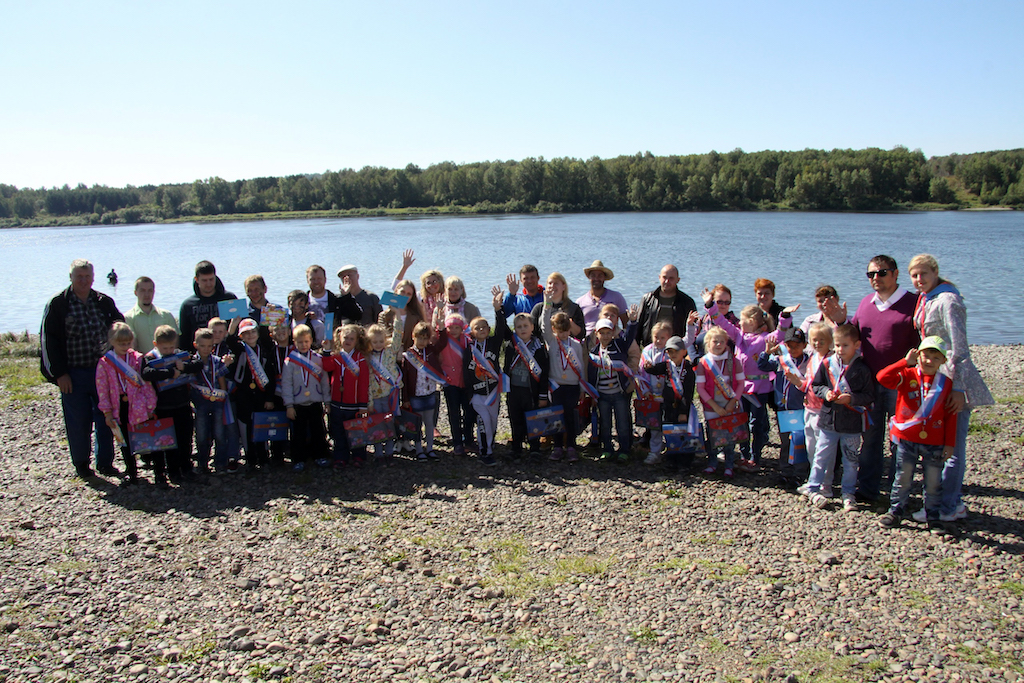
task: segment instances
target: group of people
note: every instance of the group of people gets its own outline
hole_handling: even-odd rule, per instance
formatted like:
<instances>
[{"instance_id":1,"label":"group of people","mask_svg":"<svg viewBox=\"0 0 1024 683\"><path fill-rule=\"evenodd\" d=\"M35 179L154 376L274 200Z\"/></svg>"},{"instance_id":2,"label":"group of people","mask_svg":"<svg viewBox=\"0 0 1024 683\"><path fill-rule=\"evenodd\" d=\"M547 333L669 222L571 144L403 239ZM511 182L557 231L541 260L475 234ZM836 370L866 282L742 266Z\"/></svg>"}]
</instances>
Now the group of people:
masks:
<instances>
[{"instance_id":1,"label":"group of people","mask_svg":"<svg viewBox=\"0 0 1024 683\"><path fill-rule=\"evenodd\" d=\"M493 318L468 301L462 280L427 269L416 284L405 277L415 256L408 250L384 300L361 287L356 265L339 268L339 294L328 291L326 270L317 264L306 269L306 288L289 292L286 307L269 303L262 275L245 279L245 309L221 319L221 302L235 301L207 260L195 266L194 294L182 303L178 317L154 305L155 282L144 276L135 281L137 304L123 316L109 297L93 289L94 267L86 260L72 262L69 287L49 301L41 326L42 374L59 387L72 461L80 478L93 477L92 450L99 474L120 477L127 486L140 481L133 436L155 418L174 429L174 447L145 453L158 487L188 481L203 473L223 474L288 461L293 468L358 466L368 459L367 441L383 463L400 449L425 462L440 457L434 439L441 395L447 404L452 455L476 454L483 465L495 466L495 442L502 393L511 427L510 456L547 452L548 460L573 462L581 458L578 440L588 429L599 459L629 462L639 428L648 466L691 467L703 454L705 474L760 470L774 407L782 438L778 469L784 481L822 508L833 499L833 473L841 466L841 509L851 510L888 492L891 506L879 523L891 527L908 515L909 491L919 461L925 473L925 505L912 517L927 524L957 520L967 515L961 496L970 410L993 401L967 349L964 300L927 253L911 259L908 269L917 297L899 285L896 260L882 254L870 260L866 274L872 289L850 317L835 288L825 284L814 292L818 311L795 324L797 306L783 307L774 300L775 285L763 277L753 284L756 303L732 313L732 291L722 283L701 293L702 307L678 288L679 270L671 264L661 269L658 285L633 306L606 285L615 274L598 259L583 271L590 289L573 301L564 275L553 271L542 284L538 268L527 264L491 290ZM257 423L271 411L285 411L290 440L266 442ZM114 466L114 443L125 458L123 473Z\"/></svg>"}]
</instances>

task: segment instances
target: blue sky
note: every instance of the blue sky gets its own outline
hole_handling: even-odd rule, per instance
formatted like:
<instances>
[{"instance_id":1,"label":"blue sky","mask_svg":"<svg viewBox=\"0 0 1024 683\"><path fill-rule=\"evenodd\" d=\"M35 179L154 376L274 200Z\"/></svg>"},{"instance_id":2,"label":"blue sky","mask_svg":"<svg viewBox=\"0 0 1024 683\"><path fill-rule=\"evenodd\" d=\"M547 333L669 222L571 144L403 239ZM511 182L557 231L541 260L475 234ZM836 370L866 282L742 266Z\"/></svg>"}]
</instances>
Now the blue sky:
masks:
<instances>
[{"instance_id":1,"label":"blue sky","mask_svg":"<svg viewBox=\"0 0 1024 683\"><path fill-rule=\"evenodd\" d=\"M214 176L232 179L378 166L542 157L606 157L649 151L657 155L742 150L908 146L932 155L1024 147L1024 61L1019 56L1024 2L647 2L332 2L18 3L4 2L0 63L6 65L0 111L0 182L24 187L182 182Z\"/></svg>"}]
</instances>

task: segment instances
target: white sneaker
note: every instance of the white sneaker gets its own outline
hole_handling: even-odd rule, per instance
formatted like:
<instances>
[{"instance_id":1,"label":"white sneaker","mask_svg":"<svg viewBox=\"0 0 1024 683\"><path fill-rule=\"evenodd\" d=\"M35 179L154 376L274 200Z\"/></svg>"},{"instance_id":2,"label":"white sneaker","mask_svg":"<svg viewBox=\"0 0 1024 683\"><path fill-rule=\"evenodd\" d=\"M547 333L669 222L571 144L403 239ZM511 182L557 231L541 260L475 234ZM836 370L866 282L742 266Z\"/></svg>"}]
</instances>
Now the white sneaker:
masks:
<instances>
[{"instance_id":1,"label":"white sneaker","mask_svg":"<svg viewBox=\"0 0 1024 683\"><path fill-rule=\"evenodd\" d=\"M822 509L826 507L829 501L830 500L820 493L816 492L810 496L810 503L816 507Z\"/></svg>"},{"instance_id":2,"label":"white sneaker","mask_svg":"<svg viewBox=\"0 0 1024 683\"><path fill-rule=\"evenodd\" d=\"M814 493L809 487L809 483L805 483L796 488L796 492L801 495L807 497L811 497Z\"/></svg>"},{"instance_id":3,"label":"white sneaker","mask_svg":"<svg viewBox=\"0 0 1024 683\"><path fill-rule=\"evenodd\" d=\"M658 453L651 452L645 459L644 462L645 465L656 465L662 463L662 456Z\"/></svg>"},{"instance_id":4,"label":"white sneaker","mask_svg":"<svg viewBox=\"0 0 1024 683\"><path fill-rule=\"evenodd\" d=\"M844 497L842 502L844 511L849 512L856 511L857 505L855 498L851 497Z\"/></svg>"},{"instance_id":5,"label":"white sneaker","mask_svg":"<svg viewBox=\"0 0 1024 683\"><path fill-rule=\"evenodd\" d=\"M952 514L941 513L939 519L943 522L950 522L965 519L967 516L967 510L965 504L960 503L956 509Z\"/></svg>"},{"instance_id":6,"label":"white sneaker","mask_svg":"<svg viewBox=\"0 0 1024 683\"><path fill-rule=\"evenodd\" d=\"M910 516L914 521L919 523L923 523L927 522L927 511L923 507L915 512Z\"/></svg>"}]
</instances>

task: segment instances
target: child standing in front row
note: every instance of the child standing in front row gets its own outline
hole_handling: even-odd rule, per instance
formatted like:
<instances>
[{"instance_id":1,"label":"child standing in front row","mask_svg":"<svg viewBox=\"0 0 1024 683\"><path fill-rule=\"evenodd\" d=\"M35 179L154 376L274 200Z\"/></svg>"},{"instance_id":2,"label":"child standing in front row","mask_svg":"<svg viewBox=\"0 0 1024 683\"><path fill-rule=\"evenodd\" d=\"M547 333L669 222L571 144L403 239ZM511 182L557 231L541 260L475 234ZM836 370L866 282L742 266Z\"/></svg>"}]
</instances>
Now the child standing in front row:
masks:
<instances>
[{"instance_id":1,"label":"child standing in front row","mask_svg":"<svg viewBox=\"0 0 1024 683\"><path fill-rule=\"evenodd\" d=\"M502 375L499 362L504 330L508 329L507 324L498 327L497 333L492 337L489 323L481 315L470 321L471 340L463 355L464 383L472 392L471 404L477 416L479 459L486 466L497 465L493 452L494 438L496 432L502 386ZM502 307L503 297L500 292L491 299L497 317L503 317Z\"/></svg>"},{"instance_id":2,"label":"child standing in front row","mask_svg":"<svg viewBox=\"0 0 1024 683\"><path fill-rule=\"evenodd\" d=\"M220 359L229 368L233 367L235 358L232 345L238 345L237 337L229 338L229 323L218 317L214 317L208 322L207 326L213 333L213 354ZM226 425L227 451L226 472L231 473L237 472L240 453L240 441L239 422L235 418L230 424ZM231 416L237 415L237 408L235 398L235 385L229 374L227 380L228 400L225 407L230 407Z\"/></svg>"},{"instance_id":3,"label":"child standing in front row","mask_svg":"<svg viewBox=\"0 0 1024 683\"><path fill-rule=\"evenodd\" d=\"M312 349L316 334L311 327L301 324L293 328L294 348L285 359L282 374L282 393L287 416L291 421L291 459L294 471L302 471L309 456L315 461L326 459L328 450L324 426L324 404L331 400L331 387L328 373L324 370L322 356Z\"/></svg>"},{"instance_id":4,"label":"child standing in front row","mask_svg":"<svg viewBox=\"0 0 1024 683\"><path fill-rule=\"evenodd\" d=\"M138 482L137 462L129 440L130 429L149 419L156 407L157 398L152 385L143 380L140 373L143 355L131 347L135 338L132 330L125 322L115 322L111 328L108 341L110 348L100 359L96 371L96 382L99 409L103 412L107 425L116 436L120 430L120 437L117 441L121 449L126 469L122 485L131 485Z\"/></svg>"},{"instance_id":5,"label":"child standing in front row","mask_svg":"<svg viewBox=\"0 0 1024 683\"><path fill-rule=\"evenodd\" d=\"M178 379L182 374L194 374L200 370L200 364L195 361L177 361L173 367L159 368L149 365L149 361L182 353L177 347L179 333L170 325L161 325L155 330L154 337L155 348L145 355L141 367L142 379L153 383L157 391L156 416L161 419L172 418L177 446L161 454L154 454L154 473L161 461L166 460L167 476L177 484L183 479L195 479L192 467L193 414L190 402L190 392L188 383L161 388L157 383L164 380Z\"/></svg>"},{"instance_id":6,"label":"child standing in front row","mask_svg":"<svg viewBox=\"0 0 1024 683\"><path fill-rule=\"evenodd\" d=\"M253 441L254 413L274 410L278 371L275 348L269 337L262 335L256 321L251 318L244 318L236 325L240 342L236 343L236 359L229 375L236 385L236 419L244 446L247 469L255 471L267 464L267 443Z\"/></svg>"},{"instance_id":7,"label":"child standing in front row","mask_svg":"<svg viewBox=\"0 0 1024 683\"><path fill-rule=\"evenodd\" d=\"M776 409L782 411L802 410L805 397L802 386L805 379L803 374L806 370L809 359L804 352L807 345L805 334L800 328L791 327L786 330L784 343L771 348L758 355L757 364L759 370L775 374L774 387L774 398ZM791 489L795 488L800 481L804 481L809 471L809 467L802 457L798 465L795 461L795 446L804 445L802 427L794 440L789 432L780 430L779 472L784 486ZM794 463L789 459L794 455Z\"/></svg>"},{"instance_id":8,"label":"child standing in front row","mask_svg":"<svg viewBox=\"0 0 1024 683\"><path fill-rule=\"evenodd\" d=\"M664 401L663 397L668 359L666 352L666 343L672 335L672 324L666 321L661 321L654 324L651 334L653 341L643 349L639 367L642 376L649 386L650 392L650 397L659 402ZM660 425L650 429L649 455L645 458L644 465L655 465L662 462L662 453L664 446L664 436Z\"/></svg>"},{"instance_id":9,"label":"child standing in front row","mask_svg":"<svg viewBox=\"0 0 1024 683\"><path fill-rule=\"evenodd\" d=\"M369 387L370 406L373 413L393 414L396 418L400 409L401 376L397 360L402 351L406 314L402 311L393 308L381 317L393 320L390 343L387 338L388 330L383 324L374 324L368 328L367 333L371 348L368 358L368 364L371 371ZM391 439L375 445L375 458L391 458L395 448L395 440Z\"/></svg>"},{"instance_id":10,"label":"child standing in front row","mask_svg":"<svg viewBox=\"0 0 1024 683\"><path fill-rule=\"evenodd\" d=\"M549 291L545 290L543 312L540 319L543 338L547 346L549 361L550 404L563 406L564 432L552 437L553 444L551 460L560 460L564 452L568 461L578 460L575 447L577 432L577 408L580 397L580 382L584 373L583 350L579 341L570 336L570 318L564 311L553 313L553 305Z\"/></svg>"},{"instance_id":11,"label":"child standing in front row","mask_svg":"<svg viewBox=\"0 0 1024 683\"><path fill-rule=\"evenodd\" d=\"M720 327L714 327L706 332L704 339L705 353L696 367L696 390L701 399L706 420L713 415L721 417L743 412L741 401L745 379L742 358L736 356L729 348L729 335ZM736 444L728 444L722 450L724 457L724 476L730 480L734 475L733 467L736 453ZM704 474L714 474L717 469L718 452L708 447L708 464L704 470Z\"/></svg>"},{"instance_id":12,"label":"child standing in front row","mask_svg":"<svg viewBox=\"0 0 1024 683\"><path fill-rule=\"evenodd\" d=\"M632 424L627 393L631 388L631 381L625 371L628 367L628 349L633 342L636 329L635 319L631 319L627 326L624 338L616 336L613 322L608 319L600 319L595 326L595 334L598 340L590 352L591 362L588 366L588 381L598 388L598 407L602 447L601 460L609 460L613 457L612 434L612 420L614 416L618 445L617 458L620 463L628 462L632 439Z\"/></svg>"},{"instance_id":13,"label":"child standing in front row","mask_svg":"<svg viewBox=\"0 0 1024 683\"><path fill-rule=\"evenodd\" d=\"M880 371L876 378L885 388L897 390L897 408L889 427L897 444L897 473L891 490L889 511L879 519L879 524L887 529L897 526L905 515L915 470L919 459L923 460L926 520L930 527L940 522L941 476L944 465L953 454L956 440L957 418L947 407L946 402L952 390L952 380L940 373L941 366L946 362L947 354L944 341L938 336L925 337L917 349L911 349L904 358Z\"/></svg>"},{"instance_id":14,"label":"child standing in front row","mask_svg":"<svg viewBox=\"0 0 1024 683\"><path fill-rule=\"evenodd\" d=\"M823 402L812 390L813 379L819 368L832 351L833 343L833 328L828 322L818 322L811 325L809 329L809 339L812 352L807 364L801 389L804 394L804 440L807 455L812 467L820 432L820 412ZM832 498L833 480L833 464L829 463L823 472L820 492L827 498ZM813 493L806 482L797 488L798 493L809 497Z\"/></svg>"},{"instance_id":15,"label":"child standing in front row","mask_svg":"<svg viewBox=\"0 0 1024 683\"><path fill-rule=\"evenodd\" d=\"M208 328L201 328L195 332L194 342L197 352L194 358L202 365L192 382L191 396L195 415L195 434L198 468L201 473L210 473L210 455L215 443L214 470L217 475L226 473L228 457L227 425L225 423L225 408L228 398L227 384L225 378L229 370L222 360L213 354L214 342L214 332Z\"/></svg>"},{"instance_id":16,"label":"child standing in front row","mask_svg":"<svg viewBox=\"0 0 1024 683\"><path fill-rule=\"evenodd\" d=\"M431 341L434 331L431 325L425 321L416 324L413 331L413 346L403 354L403 368L404 390L403 410L414 412L421 416L420 432L415 436L415 451L419 462L439 458L433 449L434 431L436 424L438 405L438 383L445 384L440 367L436 345L432 346Z\"/></svg>"},{"instance_id":17,"label":"child standing in front row","mask_svg":"<svg viewBox=\"0 0 1024 683\"><path fill-rule=\"evenodd\" d=\"M835 353L822 363L814 376L812 387L815 394L823 400L820 419L820 433L813 459L808 488L812 493L810 502L819 508L827 505L828 499L820 491L825 470L836 459L837 451L841 451L843 465L842 488L843 509L848 512L856 509L855 492L857 481L861 438L868 425L867 409L873 401L875 394L874 378L869 368L859 354L860 344L859 330L850 323L838 327L833 334Z\"/></svg>"},{"instance_id":18,"label":"child standing in front row","mask_svg":"<svg viewBox=\"0 0 1024 683\"><path fill-rule=\"evenodd\" d=\"M330 431L334 442L333 465L337 469L349 463L359 467L365 459L365 445L350 450L344 422L366 414L369 400L369 381L370 372L366 356L370 347L362 327L355 324L347 324L335 330L333 342L324 354L322 361L324 370L330 374L331 384ZM322 457L316 464L323 466L332 464Z\"/></svg>"},{"instance_id":19,"label":"child standing in front row","mask_svg":"<svg viewBox=\"0 0 1024 683\"><path fill-rule=\"evenodd\" d=\"M542 342L535 336L532 316L528 313L517 313L513 320L514 334L508 329L506 319L499 314L496 318L496 325L502 338L506 339L504 350L504 373L510 377L510 391L506 396L506 405L512 432L512 455L517 458L521 453L523 443L527 441L530 455L539 456L540 442L539 438L527 440L528 429L526 418L526 411L547 406L548 378L548 357Z\"/></svg>"}]
</instances>

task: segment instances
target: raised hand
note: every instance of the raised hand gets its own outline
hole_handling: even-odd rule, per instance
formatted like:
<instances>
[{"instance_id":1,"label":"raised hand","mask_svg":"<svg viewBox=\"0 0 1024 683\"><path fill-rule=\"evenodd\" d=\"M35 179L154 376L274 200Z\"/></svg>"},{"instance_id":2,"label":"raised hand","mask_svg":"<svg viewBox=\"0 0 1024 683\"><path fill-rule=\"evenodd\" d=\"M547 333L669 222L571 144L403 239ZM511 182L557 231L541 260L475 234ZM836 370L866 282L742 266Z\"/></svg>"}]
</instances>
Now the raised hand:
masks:
<instances>
[{"instance_id":1,"label":"raised hand","mask_svg":"<svg viewBox=\"0 0 1024 683\"><path fill-rule=\"evenodd\" d=\"M696 327L698 325L700 316L698 312L695 310L690 312L687 319L687 325Z\"/></svg>"},{"instance_id":2,"label":"raised hand","mask_svg":"<svg viewBox=\"0 0 1024 683\"><path fill-rule=\"evenodd\" d=\"M506 282L510 293L514 296L518 293L519 289L519 281L518 277L514 274L510 273L506 278Z\"/></svg>"},{"instance_id":3,"label":"raised hand","mask_svg":"<svg viewBox=\"0 0 1024 683\"><path fill-rule=\"evenodd\" d=\"M836 324L842 324L846 322L848 318L847 304L844 302L840 305L835 297L828 297L823 304L822 312L824 316Z\"/></svg>"},{"instance_id":4,"label":"raised hand","mask_svg":"<svg viewBox=\"0 0 1024 683\"><path fill-rule=\"evenodd\" d=\"M795 312L800 308L801 304L797 304L797 305L784 308L782 312L784 314L788 314L792 315Z\"/></svg>"},{"instance_id":5,"label":"raised hand","mask_svg":"<svg viewBox=\"0 0 1024 683\"><path fill-rule=\"evenodd\" d=\"M414 251L411 249L407 249L403 251L403 272L407 270L415 261L414 255Z\"/></svg>"},{"instance_id":6,"label":"raised hand","mask_svg":"<svg viewBox=\"0 0 1024 683\"><path fill-rule=\"evenodd\" d=\"M635 322L638 320L640 312L640 306L634 303L628 307L628 318L630 322Z\"/></svg>"},{"instance_id":7,"label":"raised hand","mask_svg":"<svg viewBox=\"0 0 1024 683\"><path fill-rule=\"evenodd\" d=\"M905 357L906 365L909 367L913 367L917 365L918 358L919 356L919 352L917 348L911 348L908 352Z\"/></svg>"},{"instance_id":8,"label":"raised hand","mask_svg":"<svg viewBox=\"0 0 1024 683\"><path fill-rule=\"evenodd\" d=\"M705 287L701 292L701 297L706 307L713 299L713 293L709 289Z\"/></svg>"},{"instance_id":9,"label":"raised hand","mask_svg":"<svg viewBox=\"0 0 1024 683\"><path fill-rule=\"evenodd\" d=\"M491 291L492 295L492 300L493 306L496 312L501 311L503 306L504 299L504 295L502 291L499 286L494 286Z\"/></svg>"}]
</instances>

